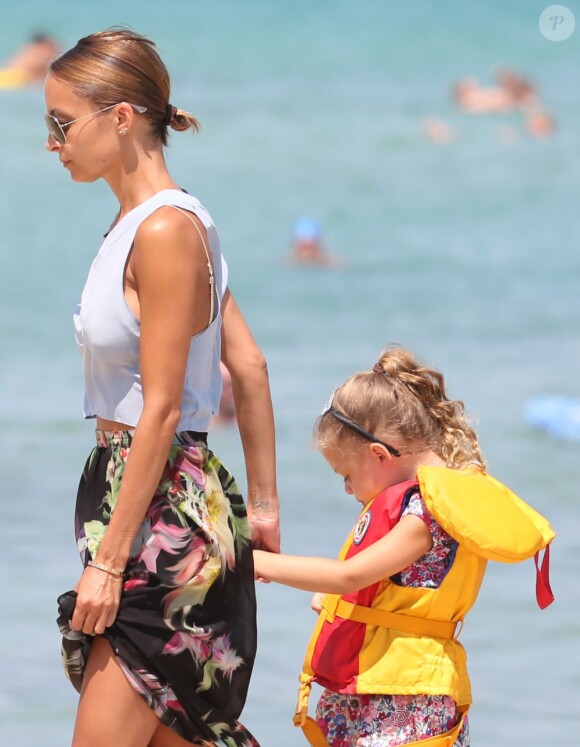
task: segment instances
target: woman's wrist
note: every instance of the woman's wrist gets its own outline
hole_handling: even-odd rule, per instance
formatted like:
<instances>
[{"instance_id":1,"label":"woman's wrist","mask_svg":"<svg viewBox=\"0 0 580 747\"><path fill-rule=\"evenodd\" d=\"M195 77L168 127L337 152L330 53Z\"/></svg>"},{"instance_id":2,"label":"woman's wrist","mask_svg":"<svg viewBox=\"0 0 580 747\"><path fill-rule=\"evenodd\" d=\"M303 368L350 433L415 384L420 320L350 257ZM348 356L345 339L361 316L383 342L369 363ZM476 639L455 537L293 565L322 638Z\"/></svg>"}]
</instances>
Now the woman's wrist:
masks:
<instances>
[{"instance_id":1,"label":"woman's wrist","mask_svg":"<svg viewBox=\"0 0 580 747\"><path fill-rule=\"evenodd\" d=\"M255 512L266 513L277 513L279 510L279 500L276 493L267 494L263 493L254 493L248 492L248 500L247 498L248 508Z\"/></svg>"},{"instance_id":2,"label":"woman's wrist","mask_svg":"<svg viewBox=\"0 0 580 747\"><path fill-rule=\"evenodd\" d=\"M117 569L124 569L131 554L131 549L133 542L132 536L126 532L118 532L116 527L110 524L107 528L105 535L92 559L98 562Z\"/></svg>"},{"instance_id":3,"label":"woman's wrist","mask_svg":"<svg viewBox=\"0 0 580 747\"><path fill-rule=\"evenodd\" d=\"M108 574L116 578L123 578L124 574L124 570L107 565L93 560L88 560L87 566Z\"/></svg>"}]
</instances>

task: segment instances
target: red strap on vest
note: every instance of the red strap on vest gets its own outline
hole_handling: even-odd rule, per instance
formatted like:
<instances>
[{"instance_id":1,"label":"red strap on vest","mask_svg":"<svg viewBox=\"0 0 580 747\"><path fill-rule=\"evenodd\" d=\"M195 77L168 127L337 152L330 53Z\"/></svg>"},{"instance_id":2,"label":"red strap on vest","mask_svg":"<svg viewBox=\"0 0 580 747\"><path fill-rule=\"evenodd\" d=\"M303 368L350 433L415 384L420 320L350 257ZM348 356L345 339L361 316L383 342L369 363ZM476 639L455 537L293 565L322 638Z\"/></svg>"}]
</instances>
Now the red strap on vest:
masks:
<instances>
[{"instance_id":1,"label":"red strap on vest","mask_svg":"<svg viewBox=\"0 0 580 747\"><path fill-rule=\"evenodd\" d=\"M536 569L536 596L539 607L543 610L550 605L554 600L554 596L551 589L549 577L549 557L550 547L548 544L545 549L544 555L541 566L539 564L539 551L534 556L534 561Z\"/></svg>"}]
</instances>

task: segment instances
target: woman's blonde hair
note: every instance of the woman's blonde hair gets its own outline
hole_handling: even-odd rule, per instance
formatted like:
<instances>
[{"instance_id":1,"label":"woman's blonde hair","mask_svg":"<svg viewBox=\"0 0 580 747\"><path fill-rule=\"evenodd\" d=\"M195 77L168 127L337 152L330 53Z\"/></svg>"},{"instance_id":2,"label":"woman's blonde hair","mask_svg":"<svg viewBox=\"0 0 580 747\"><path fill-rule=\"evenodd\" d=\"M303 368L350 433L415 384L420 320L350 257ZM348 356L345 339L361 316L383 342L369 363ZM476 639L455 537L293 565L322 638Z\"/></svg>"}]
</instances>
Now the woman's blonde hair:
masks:
<instances>
[{"instance_id":1,"label":"woman's blonde hair","mask_svg":"<svg viewBox=\"0 0 580 747\"><path fill-rule=\"evenodd\" d=\"M187 112L177 109L170 104L170 81L168 72L152 41L128 29L112 28L80 39L75 46L52 63L49 69L51 74L68 85L76 95L89 99L100 109L123 102L145 107L147 111L143 115L149 122L152 135L167 145L169 127L178 131L190 129L196 131L200 128L197 119Z\"/></svg>"},{"instance_id":2,"label":"woman's blonde hair","mask_svg":"<svg viewBox=\"0 0 580 747\"><path fill-rule=\"evenodd\" d=\"M447 397L443 375L437 371L422 365L410 352L396 345L391 345L382 351L379 361L370 371L359 372L350 378L335 391L330 406L377 438L393 445L403 454L432 449L450 468L461 469L468 464L485 471L485 462L480 451L477 435L468 422L463 403ZM362 441L363 437L327 410L317 420L314 430L315 443L320 448L341 446L346 439Z\"/></svg>"}]
</instances>

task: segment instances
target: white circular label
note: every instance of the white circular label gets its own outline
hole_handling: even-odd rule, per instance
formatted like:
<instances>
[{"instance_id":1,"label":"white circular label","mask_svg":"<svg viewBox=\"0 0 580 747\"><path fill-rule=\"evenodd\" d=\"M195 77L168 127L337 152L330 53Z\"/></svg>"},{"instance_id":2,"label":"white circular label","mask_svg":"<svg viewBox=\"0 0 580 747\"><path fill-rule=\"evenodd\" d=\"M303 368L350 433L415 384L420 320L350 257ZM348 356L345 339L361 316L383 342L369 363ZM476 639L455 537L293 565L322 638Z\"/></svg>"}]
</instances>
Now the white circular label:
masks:
<instances>
[{"instance_id":1,"label":"white circular label","mask_svg":"<svg viewBox=\"0 0 580 747\"><path fill-rule=\"evenodd\" d=\"M575 18L571 9L563 5L551 5L542 12L539 19L539 28L544 37L551 41L559 42L568 39L573 33L575 29Z\"/></svg>"},{"instance_id":2,"label":"white circular label","mask_svg":"<svg viewBox=\"0 0 580 747\"><path fill-rule=\"evenodd\" d=\"M355 527L353 535L353 541L356 546L361 543L367 531L370 524L371 518L371 512L367 511L360 517Z\"/></svg>"}]
</instances>

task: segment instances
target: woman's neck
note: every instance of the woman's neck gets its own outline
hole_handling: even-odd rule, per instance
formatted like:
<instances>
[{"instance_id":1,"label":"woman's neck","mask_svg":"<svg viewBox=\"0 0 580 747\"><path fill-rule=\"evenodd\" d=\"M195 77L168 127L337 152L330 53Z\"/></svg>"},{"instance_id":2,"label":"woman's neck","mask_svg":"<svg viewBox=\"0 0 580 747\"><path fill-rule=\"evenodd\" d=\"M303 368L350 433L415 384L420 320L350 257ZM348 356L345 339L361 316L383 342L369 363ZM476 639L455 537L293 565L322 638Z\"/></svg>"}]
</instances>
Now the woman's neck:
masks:
<instances>
[{"instance_id":1,"label":"woman's neck","mask_svg":"<svg viewBox=\"0 0 580 747\"><path fill-rule=\"evenodd\" d=\"M117 220L121 219L131 210L141 204L154 195L165 189L179 188L167 170L162 150L146 151L133 151L130 158L124 158L119 169L113 174L104 177L119 202L120 208Z\"/></svg>"}]
</instances>

